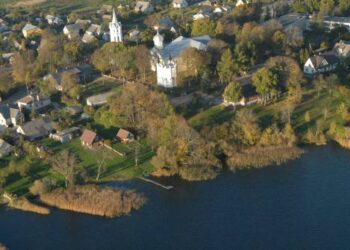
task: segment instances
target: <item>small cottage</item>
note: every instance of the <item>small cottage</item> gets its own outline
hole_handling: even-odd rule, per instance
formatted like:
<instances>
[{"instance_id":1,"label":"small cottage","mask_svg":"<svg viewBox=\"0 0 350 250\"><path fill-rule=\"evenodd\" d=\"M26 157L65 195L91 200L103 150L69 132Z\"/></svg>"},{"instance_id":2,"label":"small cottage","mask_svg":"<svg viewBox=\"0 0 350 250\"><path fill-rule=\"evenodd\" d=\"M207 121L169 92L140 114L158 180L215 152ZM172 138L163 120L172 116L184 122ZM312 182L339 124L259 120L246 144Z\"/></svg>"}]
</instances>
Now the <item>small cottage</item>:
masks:
<instances>
[{"instance_id":1,"label":"small cottage","mask_svg":"<svg viewBox=\"0 0 350 250\"><path fill-rule=\"evenodd\" d=\"M23 35L25 38L29 38L35 36L40 35L42 31L40 28L29 23L27 24L26 24L22 30Z\"/></svg>"},{"instance_id":2,"label":"small cottage","mask_svg":"<svg viewBox=\"0 0 350 250\"><path fill-rule=\"evenodd\" d=\"M51 105L51 101L50 97L43 97L38 94L30 94L18 100L17 103L19 109L24 109L31 110L35 109L36 110L44 108L50 105Z\"/></svg>"},{"instance_id":3,"label":"small cottage","mask_svg":"<svg viewBox=\"0 0 350 250\"><path fill-rule=\"evenodd\" d=\"M73 127L61 131L55 134L50 134L50 138L56 141L60 141L58 142L65 143L71 141L74 137L78 136L80 132L80 129L77 127Z\"/></svg>"},{"instance_id":4,"label":"small cottage","mask_svg":"<svg viewBox=\"0 0 350 250\"><path fill-rule=\"evenodd\" d=\"M94 107L103 105L103 104L107 103L108 99L109 98L116 93L112 92L108 92L106 93L105 93L93 96L88 97L86 101L87 105L90 106Z\"/></svg>"},{"instance_id":5,"label":"small cottage","mask_svg":"<svg viewBox=\"0 0 350 250\"><path fill-rule=\"evenodd\" d=\"M99 140L99 139L98 135L94 132L90 130L86 129L85 129L81 137L80 138L82 145L89 148L92 148L96 142L97 143Z\"/></svg>"},{"instance_id":6,"label":"small cottage","mask_svg":"<svg viewBox=\"0 0 350 250\"><path fill-rule=\"evenodd\" d=\"M330 54L317 55L309 58L304 65L304 69L303 70L305 74L309 75L313 75L325 73L335 70L339 63L339 59L333 54L329 53Z\"/></svg>"},{"instance_id":7,"label":"small cottage","mask_svg":"<svg viewBox=\"0 0 350 250\"><path fill-rule=\"evenodd\" d=\"M137 13L141 13L148 14L152 13L154 11L154 7L153 6L150 2L146 1L137 1L135 7L134 11Z\"/></svg>"},{"instance_id":8,"label":"small cottage","mask_svg":"<svg viewBox=\"0 0 350 250\"><path fill-rule=\"evenodd\" d=\"M127 130L120 128L116 136L118 140L119 140L123 143L128 143L134 141L134 135L130 132Z\"/></svg>"}]
</instances>

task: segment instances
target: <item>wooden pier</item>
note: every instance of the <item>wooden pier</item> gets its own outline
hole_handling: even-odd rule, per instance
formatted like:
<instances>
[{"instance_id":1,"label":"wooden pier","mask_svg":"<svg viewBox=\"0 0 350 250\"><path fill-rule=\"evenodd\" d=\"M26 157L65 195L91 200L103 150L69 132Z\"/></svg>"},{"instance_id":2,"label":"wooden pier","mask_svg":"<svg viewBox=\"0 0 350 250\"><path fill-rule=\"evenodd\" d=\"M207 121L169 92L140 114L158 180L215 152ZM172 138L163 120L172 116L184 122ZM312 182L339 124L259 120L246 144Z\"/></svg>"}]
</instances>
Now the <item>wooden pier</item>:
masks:
<instances>
[{"instance_id":1,"label":"wooden pier","mask_svg":"<svg viewBox=\"0 0 350 250\"><path fill-rule=\"evenodd\" d=\"M144 177L138 177L138 179L142 180L142 181L150 183L163 188L167 190L170 190L174 188L173 186L166 186L156 181L149 179L148 179Z\"/></svg>"}]
</instances>

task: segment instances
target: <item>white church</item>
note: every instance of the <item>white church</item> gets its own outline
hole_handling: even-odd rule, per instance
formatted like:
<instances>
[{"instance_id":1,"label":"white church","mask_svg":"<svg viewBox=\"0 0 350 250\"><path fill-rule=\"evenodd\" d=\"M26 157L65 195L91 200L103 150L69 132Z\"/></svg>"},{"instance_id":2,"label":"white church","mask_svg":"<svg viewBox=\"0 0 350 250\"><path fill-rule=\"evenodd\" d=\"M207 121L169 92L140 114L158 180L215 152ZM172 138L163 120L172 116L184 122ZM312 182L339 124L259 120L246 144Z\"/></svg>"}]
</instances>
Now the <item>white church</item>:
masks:
<instances>
[{"instance_id":1,"label":"white church","mask_svg":"<svg viewBox=\"0 0 350 250\"><path fill-rule=\"evenodd\" d=\"M200 50L206 50L208 44L211 39L208 35L204 36L190 38L186 38L181 36L174 40L170 43L164 46L164 38L157 29L157 34L153 37L154 47L151 51L152 60L151 62L152 70L156 71L157 79L157 84L166 88L172 88L177 86L177 59L182 53L186 49L191 47Z\"/></svg>"},{"instance_id":2,"label":"white church","mask_svg":"<svg viewBox=\"0 0 350 250\"><path fill-rule=\"evenodd\" d=\"M113 11L113 15L112 20L109 24L110 36L110 41L113 42L123 42L122 26L121 22L117 20L117 18L114 8Z\"/></svg>"}]
</instances>

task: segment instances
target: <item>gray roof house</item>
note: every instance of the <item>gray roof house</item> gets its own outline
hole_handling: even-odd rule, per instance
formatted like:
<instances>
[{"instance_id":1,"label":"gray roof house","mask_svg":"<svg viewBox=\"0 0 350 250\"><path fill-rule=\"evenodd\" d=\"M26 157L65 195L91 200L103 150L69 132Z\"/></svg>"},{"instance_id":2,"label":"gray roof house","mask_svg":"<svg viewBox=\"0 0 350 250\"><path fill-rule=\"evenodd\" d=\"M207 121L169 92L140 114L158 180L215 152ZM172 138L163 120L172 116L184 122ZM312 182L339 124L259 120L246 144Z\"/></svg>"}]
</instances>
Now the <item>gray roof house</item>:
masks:
<instances>
[{"instance_id":1,"label":"gray roof house","mask_svg":"<svg viewBox=\"0 0 350 250\"><path fill-rule=\"evenodd\" d=\"M80 131L80 128L76 127L72 127L61 131L55 134L50 134L50 138L56 141L63 143L67 142L71 140L75 137L79 135Z\"/></svg>"},{"instance_id":2,"label":"gray roof house","mask_svg":"<svg viewBox=\"0 0 350 250\"><path fill-rule=\"evenodd\" d=\"M72 39L80 37L81 34L84 30L83 26L79 24L69 24L64 27L63 32L69 39Z\"/></svg>"},{"instance_id":3,"label":"gray roof house","mask_svg":"<svg viewBox=\"0 0 350 250\"><path fill-rule=\"evenodd\" d=\"M109 98L116 93L112 92L108 92L101 94L88 97L86 100L87 105L90 106L94 107L95 106L99 106L104 104L107 103L108 99Z\"/></svg>"},{"instance_id":4,"label":"gray roof house","mask_svg":"<svg viewBox=\"0 0 350 250\"><path fill-rule=\"evenodd\" d=\"M327 53L320 55L316 55L309 58L304 65L304 73L308 75L314 75L329 72L335 70L339 63L339 58L338 60L337 56L332 53Z\"/></svg>"},{"instance_id":5,"label":"gray roof house","mask_svg":"<svg viewBox=\"0 0 350 250\"><path fill-rule=\"evenodd\" d=\"M2 106L0 106L0 125L3 126L8 127L12 125L16 126L24 122L24 114L16 107L11 107L4 105Z\"/></svg>"},{"instance_id":6,"label":"gray roof house","mask_svg":"<svg viewBox=\"0 0 350 250\"><path fill-rule=\"evenodd\" d=\"M137 1L135 6L134 11L137 13L142 13L149 14L153 12L154 11L154 7L153 6L150 2L146 1Z\"/></svg>"},{"instance_id":7,"label":"gray roof house","mask_svg":"<svg viewBox=\"0 0 350 250\"><path fill-rule=\"evenodd\" d=\"M4 157L10 154L13 150L14 149L13 146L12 146L2 139L0 139L0 158L3 157Z\"/></svg>"},{"instance_id":8,"label":"gray roof house","mask_svg":"<svg viewBox=\"0 0 350 250\"><path fill-rule=\"evenodd\" d=\"M48 117L42 117L35 120L26 123L22 125L17 128L17 133L22 135L27 139L31 141L32 141L46 137L49 135L52 129L52 123L50 118Z\"/></svg>"},{"instance_id":9,"label":"gray roof house","mask_svg":"<svg viewBox=\"0 0 350 250\"><path fill-rule=\"evenodd\" d=\"M59 18L61 17L50 15L46 15L45 19L46 19L49 25L63 25L64 23L63 19Z\"/></svg>"},{"instance_id":10,"label":"gray roof house","mask_svg":"<svg viewBox=\"0 0 350 250\"><path fill-rule=\"evenodd\" d=\"M98 38L101 34L101 25L93 24L91 24L89 28L86 31L83 37L82 38L82 42L87 43L91 43L97 41Z\"/></svg>"}]
</instances>

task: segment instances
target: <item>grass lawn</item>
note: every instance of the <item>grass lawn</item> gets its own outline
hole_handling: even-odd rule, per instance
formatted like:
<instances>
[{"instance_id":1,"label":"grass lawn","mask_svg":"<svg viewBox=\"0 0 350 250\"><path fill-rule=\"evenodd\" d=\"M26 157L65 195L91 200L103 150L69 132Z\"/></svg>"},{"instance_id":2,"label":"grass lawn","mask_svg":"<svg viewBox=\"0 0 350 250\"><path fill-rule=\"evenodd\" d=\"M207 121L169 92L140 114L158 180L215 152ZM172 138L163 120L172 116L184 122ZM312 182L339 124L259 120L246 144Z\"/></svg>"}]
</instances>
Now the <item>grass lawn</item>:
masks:
<instances>
[{"instance_id":1,"label":"grass lawn","mask_svg":"<svg viewBox=\"0 0 350 250\"><path fill-rule=\"evenodd\" d=\"M339 124L343 123L341 118L337 111L338 108L341 103L345 103L347 107L350 107L350 90L345 87L339 87L331 93L326 90L321 91L319 97L316 90L310 86L303 89L303 99L298 105L294 106L294 110L292 116L292 124L298 134L304 134L308 129L316 126L316 121L320 119L323 121L323 126L325 130L329 128L329 124L333 121ZM188 119L189 123L196 128L200 128L207 125L211 126L216 124L220 124L227 121L231 121L234 116L234 110L218 105L217 106L213 106L200 111ZM276 102L266 105L257 104L246 108L253 110L259 120L262 127L266 127L275 121L279 121L282 109L287 105L287 100L284 98ZM304 117L307 110L310 114L311 122L306 122ZM325 113L327 114L325 118Z\"/></svg>"},{"instance_id":2,"label":"grass lawn","mask_svg":"<svg viewBox=\"0 0 350 250\"><path fill-rule=\"evenodd\" d=\"M292 116L292 125L299 135L306 133L308 129L316 126L316 120L322 120L324 130L328 129L331 122L334 121L338 124L342 124L343 122L339 114L337 114L337 109L341 103L345 103L348 108L350 105L350 90L344 87L341 87L331 93L326 90L324 90L318 95L317 91L309 87L304 89L303 98L301 103L295 106ZM263 126L263 127L269 124L274 120L279 119L279 115L281 111L287 104L285 98L279 101L266 106L258 105L251 106ZM309 112L310 116L310 122L306 122L304 117L306 112Z\"/></svg>"},{"instance_id":3,"label":"grass lawn","mask_svg":"<svg viewBox=\"0 0 350 250\"><path fill-rule=\"evenodd\" d=\"M120 91L121 83L113 79L105 77L101 77L85 85L83 89L82 97L85 98L89 97L90 96L99 94L104 93L110 91L116 91L116 93L119 89Z\"/></svg>"},{"instance_id":4,"label":"grass lawn","mask_svg":"<svg viewBox=\"0 0 350 250\"><path fill-rule=\"evenodd\" d=\"M120 179L126 179L134 177L136 172L139 175L146 171L146 172L151 170L150 166L148 162L154 154L150 149L147 144L143 143L140 147L139 158L139 167L135 167L135 159L134 150L129 146L116 143L113 147L117 146L122 152L126 152L126 156L122 157L112 151L105 149L102 150L108 152L107 157L107 169L105 173L100 177L102 177L101 181L107 180ZM48 139L45 140L45 144L56 152L67 149L76 154L80 162L79 165L81 169L87 171L88 175L93 179L96 175L97 171L97 159L101 156L102 152L88 149L82 146L79 138L77 138L66 144L61 144Z\"/></svg>"},{"instance_id":5,"label":"grass lawn","mask_svg":"<svg viewBox=\"0 0 350 250\"><path fill-rule=\"evenodd\" d=\"M114 152L107 149L103 149L99 151L87 149L81 145L79 137L68 143L62 144L49 139L40 140L40 144L45 145L55 153L58 153L63 150L69 150L75 154L79 163L77 167L78 172L85 172L88 177L88 181L95 181L95 177L97 173L97 159L102 158L102 152L107 152L106 163L106 169L101 175L100 182L116 180L130 179L152 171L153 166L149 162L154 154L148 145L144 141L140 142L138 157L138 166L135 166L135 152L133 144L123 145L119 143L114 143L113 147L126 153L125 157L122 157ZM54 171L49 164L40 159L36 159L29 163L27 158L16 159L15 157L10 157L0 162L6 164L11 160L15 160L17 171L26 164L30 164L30 171L25 177L21 177L18 172L11 174L10 175L5 186L5 190L18 195L22 195L27 193L29 188L36 179L40 179L44 177L50 177L63 183L63 178ZM0 172L9 170L8 167L1 167Z\"/></svg>"},{"instance_id":6,"label":"grass lawn","mask_svg":"<svg viewBox=\"0 0 350 250\"><path fill-rule=\"evenodd\" d=\"M221 105L215 105L217 106L212 106L207 108L191 117L188 120L190 124L191 125L196 128L200 128L204 126L210 126L232 120L232 119L234 115L234 110L229 108L227 108Z\"/></svg>"}]
</instances>

